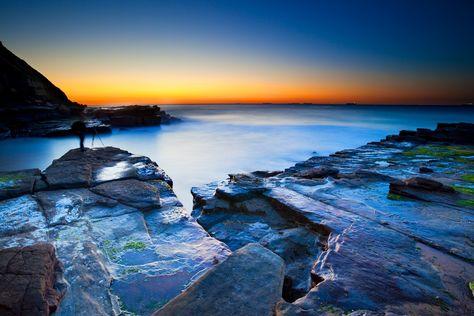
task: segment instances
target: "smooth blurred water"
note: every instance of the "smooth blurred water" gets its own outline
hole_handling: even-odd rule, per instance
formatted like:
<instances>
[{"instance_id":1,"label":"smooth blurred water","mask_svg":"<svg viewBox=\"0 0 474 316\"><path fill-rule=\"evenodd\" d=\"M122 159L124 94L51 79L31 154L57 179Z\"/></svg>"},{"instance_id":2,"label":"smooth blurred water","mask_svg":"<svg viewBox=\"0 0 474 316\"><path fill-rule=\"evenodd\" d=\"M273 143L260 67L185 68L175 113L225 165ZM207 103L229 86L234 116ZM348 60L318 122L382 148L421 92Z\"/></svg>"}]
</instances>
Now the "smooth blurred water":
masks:
<instances>
[{"instance_id":1,"label":"smooth blurred water","mask_svg":"<svg viewBox=\"0 0 474 316\"><path fill-rule=\"evenodd\" d=\"M378 106L333 106L311 105L213 105L211 106L167 106L162 108L172 114L184 120L179 123L155 127L120 129L114 130L112 134L99 136L105 145L119 147L133 153L148 156L159 164L171 177L175 184L175 192L189 210L192 206L191 187L226 178L228 173L262 170L276 170L288 167L315 154L326 155L338 150L357 147L371 141L378 140L389 134L397 133L401 129L414 129L418 127L435 128L437 122L474 122L474 107ZM68 150L78 145L77 139L70 137L62 138L29 138L11 139L0 142L0 170L11 170L37 167L43 169ZM97 138L94 146L102 146ZM91 138L85 142L91 146Z\"/></svg>"}]
</instances>

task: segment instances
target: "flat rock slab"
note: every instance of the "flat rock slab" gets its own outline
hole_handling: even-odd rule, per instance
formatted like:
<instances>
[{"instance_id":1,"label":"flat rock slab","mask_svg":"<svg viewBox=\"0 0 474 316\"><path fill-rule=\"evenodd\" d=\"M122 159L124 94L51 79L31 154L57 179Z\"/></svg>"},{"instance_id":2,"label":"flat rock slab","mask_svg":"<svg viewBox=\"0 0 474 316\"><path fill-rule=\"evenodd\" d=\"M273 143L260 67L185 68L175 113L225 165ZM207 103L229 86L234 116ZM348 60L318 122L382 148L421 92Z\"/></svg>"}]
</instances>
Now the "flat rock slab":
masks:
<instances>
[{"instance_id":1,"label":"flat rock slab","mask_svg":"<svg viewBox=\"0 0 474 316\"><path fill-rule=\"evenodd\" d=\"M44 175L49 187L54 189L67 188L88 187L109 181L117 180L121 180L133 178L141 180L163 180L172 185L171 180L158 165L146 157L133 155L126 151L112 147L87 149L83 152L79 149L72 149L60 158L56 160L44 171Z\"/></svg>"},{"instance_id":2,"label":"flat rock slab","mask_svg":"<svg viewBox=\"0 0 474 316\"><path fill-rule=\"evenodd\" d=\"M210 236L182 206L172 189L172 181L157 164L146 157L133 155L117 148L107 147L84 151L72 150L54 162L41 177L49 183L49 187L36 186L32 193L29 189L17 197L0 200L0 249L29 245L45 242L54 244L58 258L64 265L64 278L67 282L67 289L54 315L149 315L181 292L210 268L226 259L230 252L226 245ZM30 177L39 175L37 170L22 172Z\"/></svg>"},{"instance_id":3,"label":"flat rock slab","mask_svg":"<svg viewBox=\"0 0 474 316\"><path fill-rule=\"evenodd\" d=\"M34 246L10 248L0 250L0 314L5 316L10 315L48 315L56 310L63 294L61 285L59 279L62 272L61 266L56 257L54 247L50 244L35 244Z\"/></svg>"},{"instance_id":4,"label":"flat rock slab","mask_svg":"<svg viewBox=\"0 0 474 316\"><path fill-rule=\"evenodd\" d=\"M128 180L107 182L99 185L91 189L94 193L114 199L126 205L143 210L147 210L160 207L160 198L158 189L152 185L145 182L134 179Z\"/></svg>"},{"instance_id":5,"label":"flat rock slab","mask_svg":"<svg viewBox=\"0 0 474 316\"><path fill-rule=\"evenodd\" d=\"M19 197L2 201L0 203L0 238L18 234L25 233L46 227L46 221L44 216L39 207L39 205L35 199L30 195L24 195Z\"/></svg>"},{"instance_id":6,"label":"flat rock slab","mask_svg":"<svg viewBox=\"0 0 474 316\"><path fill-rule=\"evenodd\" d=\"M280 257L269 250L258 244L250 244L236 251L223 262L205 274L185 291L152 315L158 316L175 315L273 315L276 303L280 300L282 291L284 271L284 262Z\"/></svg>"}]
</instances>

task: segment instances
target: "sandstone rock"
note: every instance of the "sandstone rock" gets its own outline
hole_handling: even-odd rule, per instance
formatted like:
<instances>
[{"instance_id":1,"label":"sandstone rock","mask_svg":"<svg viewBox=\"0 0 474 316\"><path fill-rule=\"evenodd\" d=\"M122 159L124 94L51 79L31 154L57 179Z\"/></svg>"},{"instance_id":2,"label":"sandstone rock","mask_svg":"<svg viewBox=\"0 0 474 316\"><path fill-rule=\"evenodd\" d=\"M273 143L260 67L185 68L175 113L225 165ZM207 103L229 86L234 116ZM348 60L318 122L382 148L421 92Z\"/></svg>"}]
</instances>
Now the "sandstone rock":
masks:
<instances>
[{"instance_id":1,"label":"sandstone rock","mask_svg":"<svg viewBox=\"0 0 474 316\"><path fill-rule=\"evenodd\" d=\"M126 205L143 210L148 210L160 207L160 199L159 192L153 185L134 179L130 179L130 180L114 181L104 183L90 189L95 193L114 199Z\"/></svg>"},{"instance_id":2,"label":"sandstone rock","mask_svg":"<svg viewBox=\"0 0 474 316\"><path fill-rule=\"evenodd\" d=\"M275 177L260 178L256 182L249 177L209 184L192 190L195 202L193 214L209 233L233 249L252 242L257 242L283 257L286 263L283 299L276 307L276 315L374 315L437 314L458 315L471 314L474 309L473 302L465 282L474 278L473 258L474 252L471 246L472 216L469 175L472 146L450 146L451 142L469 144L471 125L456 124L440 128L436 131L422 129L412 132L403 132L398 136L326 157L313 157L292 167ZM318 180L295 177L310 170L326 167L340 170L336 178L330 177ZM433 169L427 178L413 177L422 167ZM431 157L425 147L433 147L436 160Z\"/></svg>"},{"instance_id":3,"label":"sandstone rock","mask_svg":"<svg viewBox=\"0 0 474 316\"><path fill-rule=\"evenodd\" d=\"M280 257L258 244L250 244L238 250L223 262L210 270L184 292L168 303L161 309L153 315L265 315L273 315L276 302L280 300L283 283L284 263Z\"/></svg>"},{"instance_id":4,"label":"sandstone rock","mask_svg":"<svg viewBox=\"0 0 474 316\"><path fill-rule=\"evenodd\" d=\"M88 187L108 181L135 178L141 180L163 180L172 185L172 181L157 164L153 162L147 157L135 156L118 148L110 147L87 149L84 153L78 149L71 150L59 159L55 160L44 172L45 178L50 187L55 189L64 188Z\"/></svg>"},{"instance_id":5,"label":"sandstone rock","mask_svg":"<svg viewBox=\"0 0 474 316\"><path fill-rule=\"evenodd\" d=\"M433 195L437 194L450 195L455 194L455 190L451 187L434 180L420 177L415 177L402 181L395 181L390 183L390 193L396 194L404 196L411 198L422 200L431 200Z\"/></svg>"},{"instance_id":6,"label":"sandstone rock","mask_svg":"<svg viewBox=\"0 0 474 316\"><path fill-rule=\"evenodd\" d=\"M311 179L315 178L336 177L338 176L339 170L335 168L327 167L321 167L317 168L314 168L298 172L295 176L303 178Z\"/></svg>"},{"instance_id":7,"label":"sandstone rock","mask_svg":"<svg viewBox=\"0 0 474 316\"><path fill-rule=\"evenodd\" d=\"M172 190L170 178L149 158L134 155L116 148L108 147L81 152L77 150L70 151L53 163L44 175L52 184L48 188L36 186L34 193L0 201L0 249L9 247L30 245L40 242L49 242L55 245L58 258L65 264L64 277L69 287L54 315L110 315L129 314L148 315L177 295L209 269L226 258L230 253L228 247L210 236L182 206ZM82 177L84 168L90 169L90 176ZM105 189L98 194L90 191L96 189ZM75 175L87 180L78 181ZM137 208L142 208L149 209L145 213Z\"/></svg>"},{"instance_id":8,"label":"sandstone rock","mask_svg":"<svg viewBox=\"0 0 474 316\"><path fill-rule=\"evenodd\" d=\"M32 246L3 249L0 250L0 315L49 315L55 312L64 293L64 286L61 282L62 268L60 263L56 257L54 247L50 244L36 244Z\"/></svg>"}]
</instances>

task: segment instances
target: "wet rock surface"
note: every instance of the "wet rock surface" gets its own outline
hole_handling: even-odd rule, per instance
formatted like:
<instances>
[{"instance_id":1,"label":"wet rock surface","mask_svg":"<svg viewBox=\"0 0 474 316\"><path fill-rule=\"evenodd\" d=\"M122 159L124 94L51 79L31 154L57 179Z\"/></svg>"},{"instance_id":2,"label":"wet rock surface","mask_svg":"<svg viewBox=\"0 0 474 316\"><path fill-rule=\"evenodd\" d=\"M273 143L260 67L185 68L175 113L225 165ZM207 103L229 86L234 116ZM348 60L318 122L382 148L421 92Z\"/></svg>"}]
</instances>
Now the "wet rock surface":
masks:
<instances>
[{"instance_id":1,"label":"wet rock surface","mask_svg":"<svg viewBox=\"0 0 474 316\"><path fill-rule=\"evenodd\" d=\"M56 257L54 248L51 244L42 243L31 246L0 249L0 315L48 315L56 310L64 293L64 285L62 282L62 266Z\"/></svg>"},{"instance_id":2,"label":"wet rock surface","mask_svg":"<svg viewBox=\"0 0 474 316\"><path fill-rule=\"evenodd\" d=\"M281 301L275 306L277 315L309 315L328 314L375 315L384 314L465 315L474 313L474 301L469 286L474 278L474 255L472 233L474 229L474 149L473 145L474 124L439 124L435 131L423 129L412 132L405 131L395 136L357 148L338 152L328 157L313 157L280 173L256 173L230 176L228 180L209 184L192 190L195 202L193 214L201 225L213 236L235 250L250 243L258 243L280 256L285 262L285 275Z\"/></svg>"},{"instance_id":3,"label":"wet rock surface","mask_svg":"<svg viewBox=\"0 0 474 316\"><path fill-rule=\"evenodd\" d=\"M178 315L273 315L276 303L280 300L283 283L284 263L282 259L271 251L258 244L249 244L236 251L224 261L209 271L181 294L169 302L153 316Z\"/></svg>"},{"instance_id":4,"label":"wet rock surface","mask_svg":"<svg viewBox=\"0 0 474 316\"><path fill-rule=\"evenodd\" d=\"M113 315L126 314L149 315L177 295L210 268L222 261L231 253L228 247L210 236L182 206L172 190L172 181L156 163L145 157L137 156L113 147L81 150L72 150L53 162L44 172L29 170L1 177L0 186L10 188L17 180L18 188L13 197L3 193L0 203L0 249L26 246L46 242L55 246L57 256L64 266L65 289L63 297L54 315Z\"/></svg>"}]
</instances>

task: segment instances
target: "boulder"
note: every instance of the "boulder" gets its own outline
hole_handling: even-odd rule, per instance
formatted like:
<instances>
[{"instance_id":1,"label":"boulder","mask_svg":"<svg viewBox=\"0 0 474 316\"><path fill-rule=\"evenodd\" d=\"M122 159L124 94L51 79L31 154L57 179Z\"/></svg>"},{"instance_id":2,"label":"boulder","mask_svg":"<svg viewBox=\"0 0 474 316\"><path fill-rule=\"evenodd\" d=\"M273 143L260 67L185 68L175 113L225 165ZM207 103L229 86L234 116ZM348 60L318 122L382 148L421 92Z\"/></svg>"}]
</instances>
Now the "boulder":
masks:
<instances>
[{"instance_id":1,"label":"boulder","mask_svg":"<svg viewBox=\"0 0 474 316\"><path fill-rule=\"evenodd\" d=\"M210 270L181 294L172 300L154 314L156 316L177 315L273 315L276 303L281 299L284 273L284 262L280 257L269 250L258 244L250 244L236 251L223 262Z\"/></svg>"},{"instance_id":2,"label":"boulder","mask_svg":"<svg viewBox=\"0 0 474 316\"><path fill-rule=\"evenodd\" d=\"M5 316L12 315L49 315L55 312L61 299L64 294L64 285L61 281L62 269L61 265L56 256L54 247L51 244L41 243L30 246L10 248L0 250L0 314Z\"/></svg>"}]
</instances>

